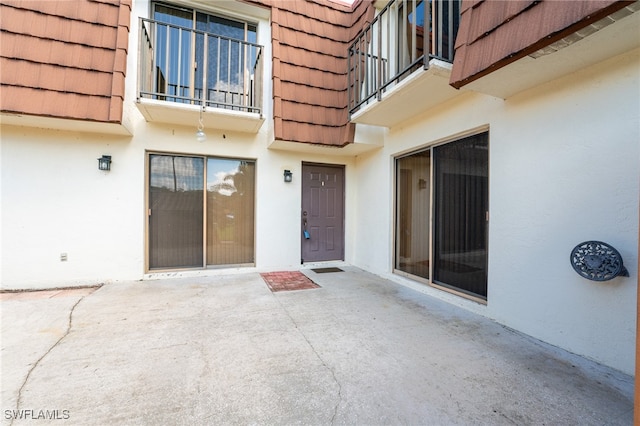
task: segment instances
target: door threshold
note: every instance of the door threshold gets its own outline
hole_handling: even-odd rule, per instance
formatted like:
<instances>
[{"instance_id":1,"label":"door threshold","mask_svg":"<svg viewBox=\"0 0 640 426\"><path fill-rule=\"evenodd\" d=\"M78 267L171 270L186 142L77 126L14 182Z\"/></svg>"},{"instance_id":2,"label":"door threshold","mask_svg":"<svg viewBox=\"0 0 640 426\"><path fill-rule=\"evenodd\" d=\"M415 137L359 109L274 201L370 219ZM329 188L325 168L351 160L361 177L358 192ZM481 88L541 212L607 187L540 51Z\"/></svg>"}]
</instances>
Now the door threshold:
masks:
<instances>
[{"instance_id":1,"label":"door threshold","mask_svg":"<svg viewBox=\"0 0 640 426\"><path fill-rule=\"evenodd\" d=\"M338 267L351 266L347 262L340 260L330 261L308 262L302 262L301 266L305 269L324 268L334 267Z\"/></svg>"}]
</instances>

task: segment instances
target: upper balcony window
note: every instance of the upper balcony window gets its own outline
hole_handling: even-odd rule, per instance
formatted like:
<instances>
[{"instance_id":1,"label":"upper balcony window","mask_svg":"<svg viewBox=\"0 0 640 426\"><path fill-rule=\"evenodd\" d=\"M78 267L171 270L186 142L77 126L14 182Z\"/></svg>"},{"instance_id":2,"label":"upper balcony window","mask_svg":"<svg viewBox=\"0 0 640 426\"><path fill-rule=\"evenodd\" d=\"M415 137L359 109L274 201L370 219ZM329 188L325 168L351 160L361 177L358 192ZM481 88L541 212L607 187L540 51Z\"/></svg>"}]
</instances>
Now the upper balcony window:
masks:
<instances>
[{"instance_id":1,"label":"upper balcony window","mask_svg":"<svg viewBox=\"0 0 640 426\"><path fill-rule=\"evenodd\" d=\"M349 107L352 115L373 100L381 100L384 93L419 69L428 69L431 61L436 60L449 64L453 62L454 44L459 24L460 10L460 0L391 0L378 13L372 22L362 30L349 48L348 54L349 62Z\"/></svg>"},{"instance_id":2,"label":"upper balcony window","mask_svg":"<svg viewBox=\"0 0 640 426\"><path fill-rule=\"evenodd\" d=\"M255 23L242 21L199 11L155 2L152 6L152 19L141 19L139 94L140 98L253 113L261 114L262 46L257 44L257 27Z\"/></svg>"}]
</instances>

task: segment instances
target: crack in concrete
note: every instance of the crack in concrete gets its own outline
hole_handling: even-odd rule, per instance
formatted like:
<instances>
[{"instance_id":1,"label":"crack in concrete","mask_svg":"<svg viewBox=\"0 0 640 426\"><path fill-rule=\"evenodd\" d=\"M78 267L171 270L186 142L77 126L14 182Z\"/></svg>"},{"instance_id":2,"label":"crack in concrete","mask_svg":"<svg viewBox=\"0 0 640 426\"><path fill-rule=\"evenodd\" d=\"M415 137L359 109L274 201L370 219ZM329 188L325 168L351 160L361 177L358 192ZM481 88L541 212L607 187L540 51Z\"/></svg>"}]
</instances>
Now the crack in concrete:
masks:
<instances>
[{"instance_id":1,"label":"crack in concrete","mask_svg":"<svg viewBox=\"0 0 640 426\"><path fill-rule=\"evenodd\" d=\"M334 411L331 420L330 424L333 425L338 412L339 407L342 402L342 385L338 380L333 369L329 367L323 358L319 354L314 346L299 326L293 317L287 309L278 298L274 294L274 296L283 310L287 315L298 331L307 343L321 363L323 367L331 373L333 380L336 384L338 388L338 399L334 407Z\"/></svg>"},{"instance_id":2,"label":"crack in concrete","mask_svg":"<svg viewBox=\"0 0 640 426\"><path fill-rule=\"evenodd\" d=\"M94 293L99 287L94 290L94 291L79 298L77 302L72 307L69 313L69 317L66 331L30 368L21 386L18 391L16 406L16 411L20 412L23 395L23 392L33 372L47 355L62 342L71 331L73 318L73 314L77 306L87 297ZM13 416L9 426L12 426L17 416Z\"/></svg>"}]
</instances>

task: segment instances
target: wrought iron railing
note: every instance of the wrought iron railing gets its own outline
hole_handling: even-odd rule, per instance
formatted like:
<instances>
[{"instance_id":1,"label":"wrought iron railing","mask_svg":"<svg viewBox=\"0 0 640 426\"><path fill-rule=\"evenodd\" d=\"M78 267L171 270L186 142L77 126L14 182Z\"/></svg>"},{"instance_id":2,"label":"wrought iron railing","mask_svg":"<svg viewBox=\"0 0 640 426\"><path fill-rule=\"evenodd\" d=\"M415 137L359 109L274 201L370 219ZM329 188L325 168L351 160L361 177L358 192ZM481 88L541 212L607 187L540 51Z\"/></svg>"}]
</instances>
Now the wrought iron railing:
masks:
<instances>
[{"instance_id":1,"label":"wrought iron railing","mask_svg":"<svg viewBox=\"0 0 640 426\"><path fill-rule=\"evenodd\" d=\"M361 31L349 48L348 53L348 70L349 80L348 93L350 114L358 111L360 107L373 99L380 100L385 91L419 68L428 69L430 59L438 59L449 62L453 62L455 38L458 30L460 14L460 0L392 0L378 13L370 24Z\"/></svg>"},{"instance_id":2,"label":"wrought iron railing","mask_svg":"<svg viewBox=\"0 0 640 426\"><path fill-rule=\"evenodd\" d=\"M246 112L261 113L262 107L262 79L263 71L262 46L193 29L147 19L140 19L138 97L149 99L227 109Z\"/></svg>"}]
</instances>

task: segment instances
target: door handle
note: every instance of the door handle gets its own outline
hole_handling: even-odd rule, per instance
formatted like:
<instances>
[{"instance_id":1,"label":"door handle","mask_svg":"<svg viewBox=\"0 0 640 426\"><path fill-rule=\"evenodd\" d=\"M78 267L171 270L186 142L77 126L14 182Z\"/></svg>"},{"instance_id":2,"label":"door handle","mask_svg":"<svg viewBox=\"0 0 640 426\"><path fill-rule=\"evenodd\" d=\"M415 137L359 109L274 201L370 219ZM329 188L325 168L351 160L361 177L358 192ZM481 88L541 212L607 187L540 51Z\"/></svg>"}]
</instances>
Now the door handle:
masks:
<instances>
[{"instance_id":1,"label":"door handle","mask_svg":"<svg viewBox=\"0 0 640 426\"><path fill-rule=\"evenodd\" d=\"M303 221L303 235L305 239L310 239L310 234L307 229L307 221L306 217L307 213L305 210L303 213L304 218Z\"/></svg>"}]
</instances>

